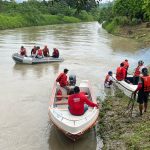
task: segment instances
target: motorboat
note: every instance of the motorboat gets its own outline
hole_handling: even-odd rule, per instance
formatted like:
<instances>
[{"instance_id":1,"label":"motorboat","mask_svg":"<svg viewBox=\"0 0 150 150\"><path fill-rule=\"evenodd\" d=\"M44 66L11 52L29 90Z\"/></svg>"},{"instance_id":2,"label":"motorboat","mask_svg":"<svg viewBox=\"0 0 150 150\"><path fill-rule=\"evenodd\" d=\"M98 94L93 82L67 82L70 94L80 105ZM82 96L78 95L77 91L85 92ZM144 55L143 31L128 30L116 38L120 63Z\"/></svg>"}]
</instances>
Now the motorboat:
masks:
<instances>
[{"instance_id":1,"label":"motorboat","mask_svg":"<svg viewBox=\"0 0 150 150\"><path fill-rule=\"evenodd\" d=\"M71 114L68 109L68 96L66 90L58 85L59 84L55 82L52 90L49 107L49 117L53 124L59 129L68 137L74 141L76 140L87 131L93 127L96 123L98 119L99 113L99 109L95 108L97 107L91 108L93 107L88 107L88 109L84 114L80 116L76 116ZM80 84L79 85L80 91L86 93L86 95L88 98L90 100L95 103L97 103L96 99L93 92L89 82L88 80L82 80ZM58 95L58 90L60 90L62 91L62 95Z\"/></svg>"}]
</instances>

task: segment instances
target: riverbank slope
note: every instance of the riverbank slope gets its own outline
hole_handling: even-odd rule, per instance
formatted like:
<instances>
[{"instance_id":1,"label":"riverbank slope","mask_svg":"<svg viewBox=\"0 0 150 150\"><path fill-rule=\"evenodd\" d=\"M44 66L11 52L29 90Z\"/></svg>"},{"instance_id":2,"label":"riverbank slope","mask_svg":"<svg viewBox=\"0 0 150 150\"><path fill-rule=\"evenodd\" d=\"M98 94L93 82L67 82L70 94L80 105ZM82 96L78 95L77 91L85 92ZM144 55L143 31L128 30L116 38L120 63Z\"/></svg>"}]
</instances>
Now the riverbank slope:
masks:
<instances>
[{"instance_id":1,"label":"riverbank slope","mask_svg":"<svg viewBox=\"0 0 150 150\"><path fill-rule=\"evenodd\" d=\"M122 150L140 150L138 149L146 150L150 149L150 106L148 107L148 111L141 116L138 115L139 111L138 110L138 105L135 101L135 104L134 109L131 117L127 110L126 112L126 110L129 100L129 98L119 91L114 97L107 97L105 101L104 100L100 114L99 132L103 140L104 144L104 145L103 149Z\"/></svg>"},{"instance_id":2,"label":"riverbank slope","mask_svg":"<svg viewBox=\"0 0 150 150\"><path fill-rule=\"evenodd\" d=\"M142 23L137 25L131 26L119 26L113 25L110 23L105 24L104 22L103 27L103 28L107 30L110 33L114 35L120 36L122 37L135 39L137 41L141 43L141 47L143 48L148 47L150 47L150 23Z\"/></svg>"}]
</instances>

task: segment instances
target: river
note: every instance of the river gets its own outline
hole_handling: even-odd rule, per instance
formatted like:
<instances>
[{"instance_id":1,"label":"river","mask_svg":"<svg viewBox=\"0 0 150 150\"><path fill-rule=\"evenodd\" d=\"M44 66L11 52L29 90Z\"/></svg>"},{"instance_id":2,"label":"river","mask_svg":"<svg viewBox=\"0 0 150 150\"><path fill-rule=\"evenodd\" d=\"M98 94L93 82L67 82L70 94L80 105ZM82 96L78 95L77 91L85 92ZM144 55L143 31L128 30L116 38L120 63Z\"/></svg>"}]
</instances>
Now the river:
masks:
<instances>
[{"instance_id":1,"label":"river","mask_svg":"<svg viewBox=\"0 0 150 150\"><path fill-rule=\"evenodd\" d=\"M91 22L87 23L84 23L46 26L22 28L0 31L0 84L1 82L0 91L0 149L3 150L79 150L98 150L97 145L94 129L87 133L80 139L76 142L71 141L58 131L54 127L49 121L48 116L48 108L52 86L57 75L65 68L70 69L68 74L75 74L77 77L77 84L82 80L86 79L90 80L96 96L100 96L103 97L104 91L103 84L105 76L109 70L115 71L117 66L126 58L129 60L131 73L136 65L138 60L142 59L145 63L145 65L149 65L150 49L141 49L140 44L130 39L119 38L111 35L101 28L101 25L96 22ZM30 51L34 45L39 46L42 48L47 44L50 49L50 53L52 53L52 48L56 47L60 50L60 54L65 60L61 63L57 63L33 65L22 65L14 63L11 57L13 53L18 52L22 45L27 48L28 55L30 55Z\"/></svg>"}]
</instances>

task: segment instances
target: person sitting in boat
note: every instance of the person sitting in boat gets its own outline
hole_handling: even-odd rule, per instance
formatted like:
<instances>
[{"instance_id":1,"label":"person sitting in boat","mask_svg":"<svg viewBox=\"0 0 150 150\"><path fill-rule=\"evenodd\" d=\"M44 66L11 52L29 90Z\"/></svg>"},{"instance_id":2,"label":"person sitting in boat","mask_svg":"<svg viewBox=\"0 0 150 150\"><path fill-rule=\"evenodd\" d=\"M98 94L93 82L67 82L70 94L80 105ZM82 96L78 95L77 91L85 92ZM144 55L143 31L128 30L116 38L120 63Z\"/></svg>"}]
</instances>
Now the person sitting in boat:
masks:
<instances>
[{"instance_id":1,"label":"person sitting in boat","mask_svg":"<svg viewBox=\"0 0 150 150\"><path fill-rule=\"evenodd\" d=\"M121 66L117 68L116 73L116 79L119 81L121 81L125 79L126 75L126 69L124 68L124 64L122 63L119 65Z\"/></svg>"},{"instance_id":2,"label":"person sitting in boat","mask_svg":"<svg viewBox=\"0 0 150 150\"><path fill-rule=\"evenodd\" d=\"M36 57L37 48L38 47L34 46L31 51L31 55L32 57Z\"/></svg>"},{"instance_id":3,"label":"person sitting in boat","mask_svg":"<svg viewBox=\"0 0 150 150\"><path fill-rule=\"evenodd\" d=\"M53 50L52 57L57 58L59 57L59 52L57 48L54 48Z\"/></svg>"},{"instance_id":4,"label":"person sitting in boat","mask_svg":"<svg viewBox=\"0 0 150 150\"><path fill-rule=\"evenodd\" d=\"M41 47L37 47L37 53L36 58L43 58L43 53L42 49L39 48Z\"/></svg>"},{"instance_id":5,"label":"person sitting in boat","mask_svg":"<svg viewBox=\"0 0 150 150\"><path fill-rule=\"evenodd\" d=\"M24 46L21 46L20 51L20 55L23 56L27 57L26 47L25 49Z\"/></svg>"},{"instance_id":6,"label":"person sitting in boat","mask_svg":"<svg viewBox=\"0 0 150 150\"><path fill-rule=\"evenodd\" d=\"M60 86L66 89L67 91L68 93L70 88L69 89L68 84L69 86L67 78L67 74L69 70L68 69L64 69L64 72L59 74L58 78L57 76L56 82L59 82Z\"/></svg>"},{"instance_id":7,"label":"person sitting in boat","mask_svg":"<svg viewBox=\"0 0 150 150\"><path fill-rule=\"evenodd\" d=\"M113 82L112 73L113 75L112 71L109 71L107 75L106 76L104 83L104 85L106 88L110 88Z\"/></svg>"},{"instance_id":8,"label":"person sitting in boat","mask_svg":"<svg viewBox=\"0 0 150 150\"><path fill-rule=\"evenodd\" d=\"M49 54L49 50L47 46L46 44L43 50L43 53L44 57L49 57L50 55Z\"/></svg>"},{"instance_id":9,"label":"person sitting in boat","mask_svg":"<svg viewBox=\"0 0 150 150\"><path fill-rule=\"evenodd\" d=\"M125 79L127 77L127 73L129 66L128 60L126 59L122 62L124 65L125 70L126 68L126 74Z\"/></svg>"},{"instance_id":10,"label":"person sitting in boat","mask_svg":"<svg viewBox=\"0 0 150 150\"><path fill-rule=\"evenodd\" d=\"M142 76L141 72L143 68L147 68L144 66L144 62L141 60L139 62L138 60L138 65L135 69L135 71L133 77L133 84L136 85L138 84L139 78L141 74Z\"/></svg>"},{"instance_id":11,"label":"person sitting in boat","mask_svg":"<svg viewBox=\"0 0 150 150\"><path fill-rule=\"evenodd\" d=\"M147 110L148 99L150 91L150 75L148 75L148 70L147 68L143 68L142 71L142 75L144 76L141 76L139 80L137 89L133 92L134 98L136 97L136 94L138 90L138 95L137 102L139 103L139 107L140 115L144 114L143 113L143 106L144 108L144 112L148 111Z\"/></svg>"},{"instance_id":12,"label":"person sitting in boat","mask_svg":"<svg viewBox=\"0 0 150 150\"><path fill-rule=\"evenodd\" d=\"M68 100L68 104L69 112L73 115L79 116L82 115L88 110L88 106L95 107L99 108L97 107L99 107L98 104L96 104L89 100L85 95L86 94L84 94L80 92L80 88L77 86L75 86L74 89L74 94L70 95L69 94ZM85 105L86 104L88 105Z\"/></svg>"}]
</instances>

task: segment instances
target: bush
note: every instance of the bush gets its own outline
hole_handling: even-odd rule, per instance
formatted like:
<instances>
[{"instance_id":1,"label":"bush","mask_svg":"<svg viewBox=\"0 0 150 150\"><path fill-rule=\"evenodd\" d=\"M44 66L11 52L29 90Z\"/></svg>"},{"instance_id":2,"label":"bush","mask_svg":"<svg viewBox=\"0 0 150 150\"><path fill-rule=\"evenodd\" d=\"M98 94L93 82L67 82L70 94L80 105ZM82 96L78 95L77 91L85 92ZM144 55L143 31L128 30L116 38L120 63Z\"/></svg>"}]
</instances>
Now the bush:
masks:
<instances>
[{"instance_id":1,"label":"bush","mask_svg":"<svg viewBox=\"0 0 150 150\"><path fill-rule=\"evenodd\" d=\"M93 21L94 20L92 15L88 14L84 9L83 12L82 10L78 16L81 20L86 21Z\"/></svg>"},{"instance_id":2,"label":"bush","mask_svg":"<svg viewBox=\"0 0 150 150\"><path fill-rule=\"evenodd\" d=\"M115 16L114 21L116 25L124 26L129 24L129 21L127 17L125 16L118 16L120 17L116 17Z\"/></svg>"},{"instance_id":3,"label":"bush","mask_svg":"<svg viewBox=\"0 0 150 150\"><path fill-rule=\"evenodd\" d=\"M65 16L63 19L64 22L67 23L77 23L81 21L77 18L73 17Z\"/></svg>"}]
</instances>

